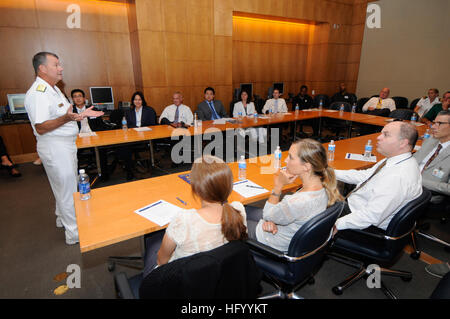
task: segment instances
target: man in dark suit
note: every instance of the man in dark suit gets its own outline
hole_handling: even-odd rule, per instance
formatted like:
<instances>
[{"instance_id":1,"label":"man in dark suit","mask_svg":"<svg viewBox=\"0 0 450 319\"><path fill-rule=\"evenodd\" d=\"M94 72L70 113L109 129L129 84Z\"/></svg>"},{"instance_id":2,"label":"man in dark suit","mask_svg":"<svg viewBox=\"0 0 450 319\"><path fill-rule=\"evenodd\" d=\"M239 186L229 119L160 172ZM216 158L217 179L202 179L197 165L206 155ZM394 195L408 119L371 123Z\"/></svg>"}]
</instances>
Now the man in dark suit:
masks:
<instances>
[{"instance_id":1,"label":"man in dark suit","mask_svg":"<svg viewBox=\"0 0 450 319\"><path fill-rule=\"evenodd\" d=\"M108 128L101 118L100 116L95 118L85 118L81 121L76 122L78 126L80 133L89 133L97 131L107 130ZM73 101L73 113L81 114L87 108L86 103L85 94L83 90L79 89L75 89L71 91L71 97ZM107 164L107 149L101 148L99 151L100 164L102 175L102 180L106 182L109 178L109 172ZM80 149L78 152L78 156L80 155ZM93 110L98 111L95 107Z\"/></svg>"},{"instance_id":2,"label":"man in dark suit","mask_svg":"<svg viewBox=\"0 0 450 319\"><path fill-rule=\"evenodd\" d=\"M308 92L308 88L306 85L302 85L300 89L300 91L298 95L293 98L293 102L292 103L294 111L297 104L298 104L300 109L300 110L312 108L313 106L313 101L312 97L307 94Z\"/></svg>"},{"instance_id":3,"label":"man in dark suit","mask_svg":"<svg viewBox=\"0 0 450 319\"><path fill-rule=\"evenodd\" d=\"M331 98L331 103L338 102L346 102L352 105L358 101L356 101L356 97L354 94L350 93L347 92L346 88L346 84L342 82L342 83L339 84L339 92L335 93Z\"/></svg>"},{"instance_id":4,"label":"man in dark suit","mask_svg":"<svg viewBox=\"0 0 450 319\"><path fill-rule=\"evenodd\" d=\"M214 100L215 94L215 90L211 87L207 87L204 91L205 100L198 104L196 112L199 120L205 121L218 119L223 118L228 116L223 105L221 101L217 100Z\"/></svg>"}]
</instances>

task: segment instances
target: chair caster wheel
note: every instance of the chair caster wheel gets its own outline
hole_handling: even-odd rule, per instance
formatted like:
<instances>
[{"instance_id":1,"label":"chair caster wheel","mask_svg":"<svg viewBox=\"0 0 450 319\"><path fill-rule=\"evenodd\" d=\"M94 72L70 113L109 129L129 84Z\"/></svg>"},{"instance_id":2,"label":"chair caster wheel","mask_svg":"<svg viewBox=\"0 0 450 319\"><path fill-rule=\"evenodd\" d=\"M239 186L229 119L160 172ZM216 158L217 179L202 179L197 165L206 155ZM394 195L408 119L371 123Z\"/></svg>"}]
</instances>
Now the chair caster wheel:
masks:
<instances>
[{"instance_id":1,"label":"chair caster wheel","mask_svg":"<svg viewBox=\"0 0 450 319\"><path fill-rule=\"evenodd\" d=\"M410 277L401 277L402 281L406 282L410 282L412 280L412 276Z\"/></svg>"},{"instance_id":2,"label":"chair caster wheel","mask_svg":"<svg viewBox=\"0 0 450 319\"><path fill-rule=\"evenodd\" d=\"M410 256L412 259L417 260L420 258L421 252L414 252L410 254Z\"/></svg>"},{"instance_id":3,"label":"chair caster wheel","mask_svg":"<svg viewBox=\"0 0 450 319\"><path fill-rule=\"evenodd\" d=\"M336 295L342 295L343 293L343 289L341 287L337 286L336 286L332 288L332 292Z\"/></svg>"},{"instance_id":4,"label":"chair caster wheel","mask_svg":"<svg viewBox=\"0 0 450 319\"><path fill-rule=\"evenodd\" d=\"M308 281L307 283L310 285L314 285L315 283L315 278L313 277L311 277Z\"/></svg>"},{"instance_id":5,"label":"chair caster wheel","mask_svg":"<svg viewBox=\"0 0 450 319\"><path fill-rule=\"evenodd\" d=\"M115 262L108 262L108 270L109 272L113 272L115 269Z\"/></svg>"}]
</instances>

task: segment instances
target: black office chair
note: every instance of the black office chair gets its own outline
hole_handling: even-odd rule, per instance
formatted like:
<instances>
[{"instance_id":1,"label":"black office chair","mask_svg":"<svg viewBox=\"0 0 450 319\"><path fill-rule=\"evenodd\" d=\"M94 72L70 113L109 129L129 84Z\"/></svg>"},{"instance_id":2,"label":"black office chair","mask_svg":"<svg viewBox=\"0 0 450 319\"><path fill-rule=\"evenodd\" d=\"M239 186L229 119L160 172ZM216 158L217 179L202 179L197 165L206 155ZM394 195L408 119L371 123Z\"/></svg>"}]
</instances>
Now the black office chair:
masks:
<instances>
[{"instance_id":1,"label":"black office chair","mask_svg":"<svg viewBox=\"0 0 450 319\"><path fill-rule=\"evenodd\" d=\"M389 117L397 119L406 120L410 120L414 112L413 110L409 109L396 109L389 114Z\"/></svg>"},{"instance_id":2,"label":"black office chair","mask_svg":"<svg viewBox=\"0 0 450 319\"><path fill-rule=\"evenodd\" d=\"M430 299L450 299L450 272L448 272L439 282L438 284L432 293L430 297Z\"/></svg>"},{"instance_id":3,"label":"black office chair","mask_svg":"<svg viewBox=\"0 0 450 319\"><path fill-rule=\"evenodd\" d=\"M413 110L414 110L414 109L419 101L420 99L421 98L418 98L414 99L411 103L409 108Z\"/></svg>"},{"instance_id":4,"label":"black office chair","mask_svg":"<svg viewBox=\"0 0 450 319\"><path fill-rule=\"evenodd\" d=\"M351 124L351 122L337 119L333 119L327 118L323 120L324 122L324 126L333 132L334 136L328 136L324 139L328 140L332 140L330 139L336 140L343 139L344 137L340 135L342 131L346 132L349 128ZM347 112L351 112L352 106L350 103L344 102L334 102L330 104L329 109L334 110L340 110L341 105L344 105L344 111Z\"/></svg>"},{"instance_id":5,"label":"black office chair","mask_svg":"<svg viewBox=\"0 0 450 319\"><path fill-rule=\"evenodd\" d=\"M291 240L287 254L272 248L254 240L248 238L247 242L254 255L256 263L260 269L264 272L265 277L264 279L276 287L277 291L266 296L259 297L262 299L273 298L286 298L299 299L295 291L307 282L312 283L314 282L313 276L320 266L325 256L325 251L331 239L332 228L341 213L344 206L344 202L338 202L311 219L298 230Z\"/></svg>"},{"instance_id":6,"label":"black office chair","mask_svg":"<svg viewBox=\"0 0 450 319\"><path fill-rule=\"evenodd\" d=\"M319 94L315 96L313 100L313 106L317 108L319 107L320 103L321 100L322 102L322 106L325 110L325 108L329 108L330 103L330 99L328 95L323 94Z\"/></svg>"},{"instance_id":7,"label":"black office chair","mask_svg":"<svg viewBox=\"0 0 450 319\"><path fill-rule=\"evenodd\" d=\"M408 105L409 103L407 98L405 97L396 96L391 98L394 100L396 107L396 109L408 109Z\"/></svg>"},{"instance_id":8,"label":"black office chair","mask_svg":"<svg viewBox=\"0 0 450 319\"><path fill-rule=\"evenodd\" d=\"M256 297L260 290L261 272L257 267L247 245L240 241L233 241L212 250L176 260L157 268L144 278L141 273L129 279L124 272L116 274L114 278L117 297L125 299L209 299L213 298L252 299Z\"/></svg>"},{"instance_id":9,"label":"black office chair","mask_svg":"<svg viewBox=\"0 0 450 319\"><path fill-rule=\"evenodd\" d=\"M367 269L369 265L375 264L381 267L389 267L396 262L398 257L401 256L404 247L413 239L413 248L417 251L415 244L413 235L417 219L421 214L431 197L431 193L427 189L423 188L422 194L416 199L409 202L397 212L388 225L386 231L376 227L372 226L364 230L344 230L337 233L331 246L331 252L327 255L331 258L353 267L358 268L358 271L336 286L331 289L337 296L342 294L344 290L360 279L365 276L372 275L371 271ZM412 274L409 272L384 268L380 268L381 274L399 277L406 281L412 280ZM381 282L381 289L389 298L396 299L396 296Z\"/></svg>"},{"instance_id":10,"label":"black office chair","mask_svg":"<svg viewBox=\"0 0 450 319\"><path fill-rule=\"evenodd\" d=\"M357 102L357 106L356 111L358 113L362 113L362 109L364 105L367 101L369 101L370 98L366 97L362 97L364 98L360 98Z\"/></svg>"},{"instance_id":11,"label":"black office chair","mask_svg":"<svg viewBox=\"0 0 450 319\"><path fill-rule=\"evenodd\" d=\"M124 111L121 109L114 109L110 114L110 122L115 124L116 125L116 129L122 128L122 120L124 116Z\"/></svg>"}]
</instances>

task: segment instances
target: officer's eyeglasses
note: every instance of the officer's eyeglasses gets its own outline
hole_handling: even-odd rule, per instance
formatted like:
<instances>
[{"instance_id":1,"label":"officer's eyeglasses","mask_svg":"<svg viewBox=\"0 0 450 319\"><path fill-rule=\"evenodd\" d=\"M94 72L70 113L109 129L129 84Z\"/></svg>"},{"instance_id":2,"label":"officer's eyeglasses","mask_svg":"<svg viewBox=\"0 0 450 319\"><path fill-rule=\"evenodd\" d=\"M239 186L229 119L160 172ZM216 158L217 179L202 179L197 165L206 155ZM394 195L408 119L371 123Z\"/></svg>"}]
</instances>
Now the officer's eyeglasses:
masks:
<instances>
[{"instance_id":1,"label":"officer's eyeglasses","mask_svg":"<svg viewBox=\"0 0 450 319\"><path fill-rule=\"evenodd\" d=\"M449 122L442 122L438 121L434 121L433 120L432 125L437 125L438 126L446 124L450 124Z\"/></svg>"}]
</instances>

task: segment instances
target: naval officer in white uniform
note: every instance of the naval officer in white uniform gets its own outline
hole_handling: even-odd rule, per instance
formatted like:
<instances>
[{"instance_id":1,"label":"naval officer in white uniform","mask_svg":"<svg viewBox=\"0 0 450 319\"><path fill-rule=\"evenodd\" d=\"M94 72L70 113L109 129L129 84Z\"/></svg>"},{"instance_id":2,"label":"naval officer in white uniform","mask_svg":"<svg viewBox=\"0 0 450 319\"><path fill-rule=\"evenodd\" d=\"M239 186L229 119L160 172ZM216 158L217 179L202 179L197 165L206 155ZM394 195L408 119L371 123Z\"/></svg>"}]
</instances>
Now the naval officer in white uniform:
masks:
<instances>
[{"instance_id":1,"label":"naval officer in white uniform","mask_svg":"<svg viewBox=\"0 0 450 319\"><path fill-rule=\"evenodd\" d=\"M56 85L62 78L62 68L57 55L47 52L40 52L33 57L33 66L37 77L25 96L25 105L37 142L37 151L42 161L50 183L56 202L56 208L55 213L57 217L56 222L57 227L64 227L66 243L70 246L79 242L73 197L73 193L77 191L77 148L75 142L79 130L76 121L81 121L83 118L101 116L104 112L96 112L90 108L80 114L73 113L72 107L63 94Z\"/></svg>"}]
</instances>

